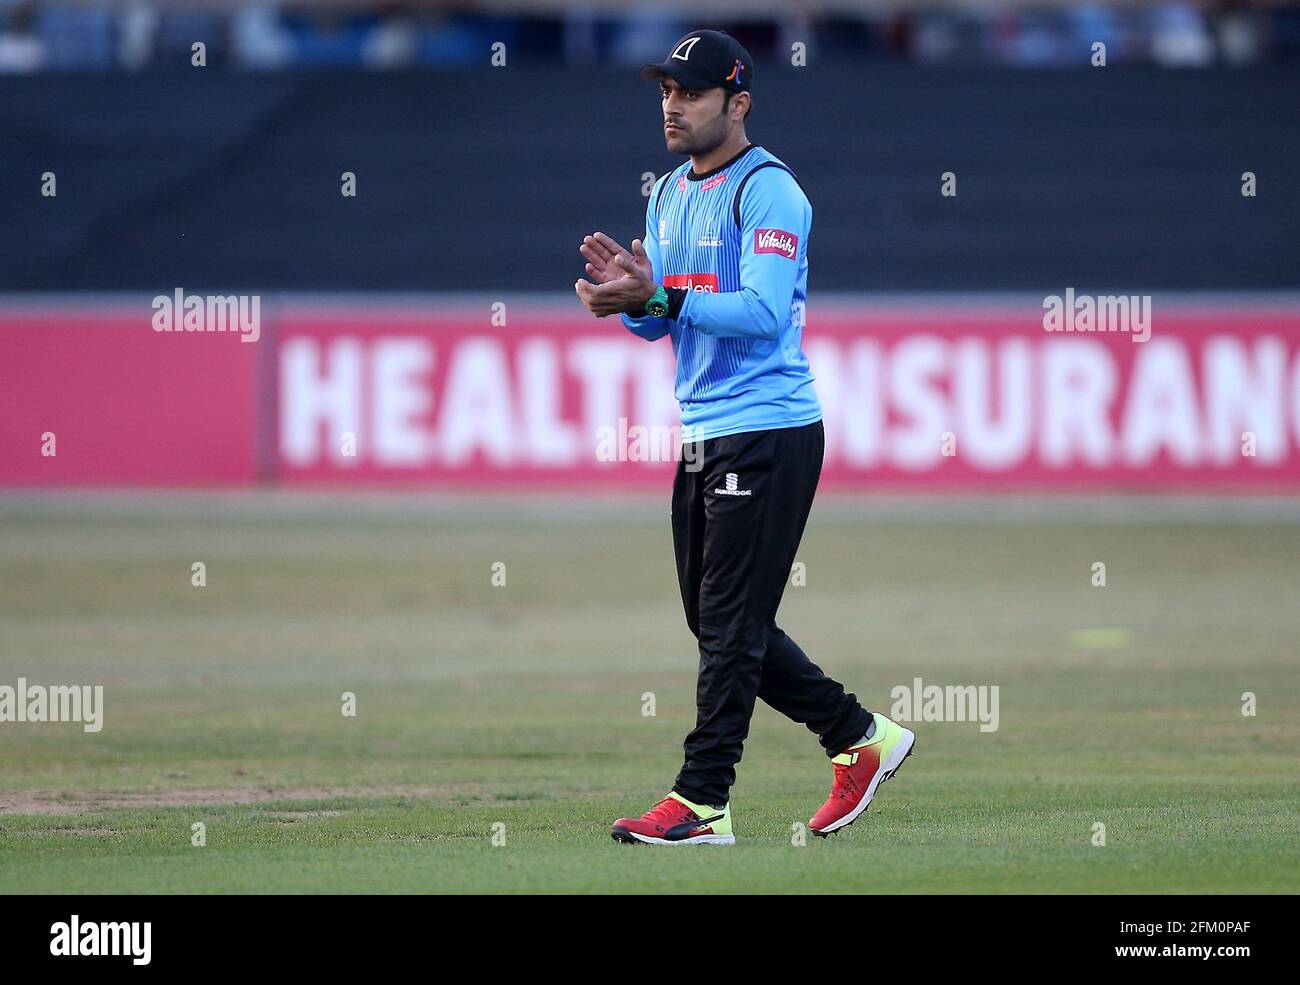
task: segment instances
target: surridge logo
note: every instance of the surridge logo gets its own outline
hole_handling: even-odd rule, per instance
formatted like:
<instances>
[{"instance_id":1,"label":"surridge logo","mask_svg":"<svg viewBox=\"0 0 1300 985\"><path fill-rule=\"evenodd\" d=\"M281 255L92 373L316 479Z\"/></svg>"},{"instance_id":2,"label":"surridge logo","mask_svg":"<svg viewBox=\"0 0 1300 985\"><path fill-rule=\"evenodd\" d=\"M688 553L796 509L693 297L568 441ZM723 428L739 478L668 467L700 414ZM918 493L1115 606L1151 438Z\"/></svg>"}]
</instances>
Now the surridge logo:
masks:
<instances>
[{"instance_id":1,"label":"surridge logo","mask_svg":"<svg viewBox=\"0 0 1300 985\"><path fill-rule=\"evenodd\" d=\"M50 955L56 956L82 957L86 956L131 957L133 964L139 966L148 965L151 960L151 922L135 922L80 921L79 915L73 914L68 922L57 922L51 925Z\"/></svg>"},{"instance_id":2,"label":"surridge logo","mask_svg":"<svg viewBox=\"0 0 1300 985\"><path fill-rule=\"evenodd\" d=\"M724 487L715 487L712 491L716 494L734 496L748 496L752 495L752 489L739 489L739 478L737 473L726 473L724 480Z\"/></svg>"},{"instance_id":3,"label":"surridge logo","mask_svg":"<svg viewBox=\"0 0 1300 985\"><path fill-rule=\"evenodd\" d=\"M773 253L781 255L791 260L795 259L797 255L798 236L783 230L774 228L760 228L755 231L755 243L754 250L755 254Z\"/></svg>"}]
</instances>

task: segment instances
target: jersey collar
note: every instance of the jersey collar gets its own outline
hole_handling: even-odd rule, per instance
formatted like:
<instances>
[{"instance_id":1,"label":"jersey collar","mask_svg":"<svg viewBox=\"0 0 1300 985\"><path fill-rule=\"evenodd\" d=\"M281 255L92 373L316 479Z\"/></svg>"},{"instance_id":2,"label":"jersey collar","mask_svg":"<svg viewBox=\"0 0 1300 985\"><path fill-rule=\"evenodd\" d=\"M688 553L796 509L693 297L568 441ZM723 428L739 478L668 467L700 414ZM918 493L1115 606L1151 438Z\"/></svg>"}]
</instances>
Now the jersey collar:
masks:
<instances>
[{"instance_id":1,"label":"jersey collar","mask_svg":"<svg viewBox=\"0 0 1300 985\"><path fill-rule=\"evenodd\" d=\"M693 171L693 165L689 168L686 174L687 180L696 181L704 180L721 172L735 163L742 157L751 150L755 149L758 145L750 143L730 159L707 172L698 174Z\"/></svg>"}]
</instances>

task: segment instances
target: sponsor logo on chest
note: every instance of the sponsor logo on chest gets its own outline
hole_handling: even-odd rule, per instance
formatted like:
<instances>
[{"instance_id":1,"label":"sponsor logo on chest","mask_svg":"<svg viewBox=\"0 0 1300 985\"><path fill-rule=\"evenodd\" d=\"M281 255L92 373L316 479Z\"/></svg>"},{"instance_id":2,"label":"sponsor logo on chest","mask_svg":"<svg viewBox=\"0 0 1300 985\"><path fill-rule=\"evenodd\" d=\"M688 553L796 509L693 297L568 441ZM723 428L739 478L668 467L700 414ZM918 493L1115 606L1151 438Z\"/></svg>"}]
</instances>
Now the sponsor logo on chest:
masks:
<instances>
[{"instance_id":1,"label":"sponsor logo on chest","mask_svg":"<svg viewBox=\"0 0 1300 985\"><path fill-rule=\"evenodd\" d=\"M698 184L699 191L703 193L707 192L717 187L727 180L728 174L722 173L707 180L702 183ZM686 193L691 184L684 173L678 177L678 183L679 189L682 194Z\"/></svg>"},{"instance_id":2,"label":"sponsor logo on chest","mask_svg":"<svg viewBox=\"0 0 1300 985\"><path fill-rule=\"evenodd\" d=\"M711 293L717 293L719 289L719 279L717 273L693 273L689 274L665 275L662 280L663 286L667 288L684 288L695 291Z\"/></svg>"}]
</instances>

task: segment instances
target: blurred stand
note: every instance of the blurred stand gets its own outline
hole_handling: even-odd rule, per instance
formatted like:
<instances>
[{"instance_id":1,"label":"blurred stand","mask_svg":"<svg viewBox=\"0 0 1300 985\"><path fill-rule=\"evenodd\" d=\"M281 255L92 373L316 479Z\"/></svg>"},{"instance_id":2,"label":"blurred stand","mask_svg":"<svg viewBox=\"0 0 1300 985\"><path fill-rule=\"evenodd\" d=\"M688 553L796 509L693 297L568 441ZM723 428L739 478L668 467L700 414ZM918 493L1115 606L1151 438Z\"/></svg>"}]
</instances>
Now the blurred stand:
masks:
<instances>
[{"instance_id":1,"label":"blurred stand","mask_svg":"<svg viewBox=\"0 0 1300 985\"><path fill-rule=\"evenodd\" d=\"M206 44L207 65L266 71L340 67L380 71L435 66L479 65L497 42L505 43L511 59L577 65L638 63L661 52L686 30L705 25L732 31L757 58L788 60L795 41L806 44L808 57L892 59L928 64L981 64L1039 68L1089 65L1095 42L1105 43L1107 63L1152 64L1185 69L1220 64L1239 66L1300 58L1300 3L1241 0L1143 2L1003 2L999 3L819 2L636 3L613 9L584 0L526 0L452 3L415 0L248 0L0 0L0 72L83 71L134 71L187 63L195 40Z\"/></svg>"}]
</instances>

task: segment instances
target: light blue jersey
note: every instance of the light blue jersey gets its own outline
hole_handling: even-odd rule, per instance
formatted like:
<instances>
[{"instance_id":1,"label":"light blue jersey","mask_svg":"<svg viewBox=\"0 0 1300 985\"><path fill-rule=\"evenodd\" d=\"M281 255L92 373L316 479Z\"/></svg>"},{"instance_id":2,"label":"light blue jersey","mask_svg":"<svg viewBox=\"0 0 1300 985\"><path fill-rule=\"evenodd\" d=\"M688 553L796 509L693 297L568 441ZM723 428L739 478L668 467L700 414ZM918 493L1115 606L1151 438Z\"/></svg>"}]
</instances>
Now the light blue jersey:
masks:
<instances>
[{"instance_id":1,"label":"light blue jersey","mask_svg":"<svg viewBox=\"0 0 1300 985\"><path fill-rule=\"evenodd\" d=\"M694 175L690 160L657 181L648 203L644 246L659 284L690 289L675 318L620 316L628 330L652 342L670 333L677 361L675 395L681 406L682 441L693 441L742 432L807 425L822 418L807 358L801 350L808 268L806 252L813 210L792 172L767 150L752 144L731 161L703 175Z\"/></svg>"}]
</instances>

